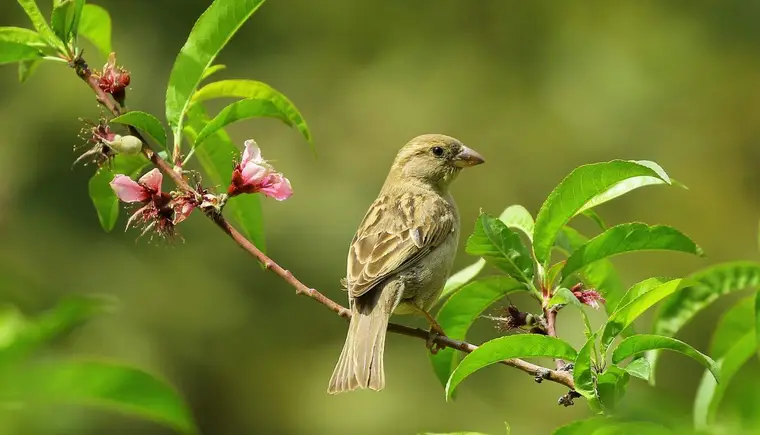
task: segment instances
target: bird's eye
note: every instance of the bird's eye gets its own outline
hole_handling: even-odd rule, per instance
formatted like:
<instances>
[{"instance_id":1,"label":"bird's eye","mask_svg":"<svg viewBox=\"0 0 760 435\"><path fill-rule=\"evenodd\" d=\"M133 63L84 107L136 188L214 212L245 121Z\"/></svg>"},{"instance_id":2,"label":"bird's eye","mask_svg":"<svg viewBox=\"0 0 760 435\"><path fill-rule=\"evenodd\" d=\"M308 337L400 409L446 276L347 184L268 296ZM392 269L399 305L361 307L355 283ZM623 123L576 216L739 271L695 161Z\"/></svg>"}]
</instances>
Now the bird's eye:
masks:
<instances>
[{"instance_id":1,"label":"bird's eye","mask_svg":"<svg viewBox=\"0 0 760 435\"><path fill-rule=\"evenodd\" d=\"M432 148L432 152L435 156L439 157L443 155L444 151L442 147L436 146Z\"/></svg>"}]
</instances>

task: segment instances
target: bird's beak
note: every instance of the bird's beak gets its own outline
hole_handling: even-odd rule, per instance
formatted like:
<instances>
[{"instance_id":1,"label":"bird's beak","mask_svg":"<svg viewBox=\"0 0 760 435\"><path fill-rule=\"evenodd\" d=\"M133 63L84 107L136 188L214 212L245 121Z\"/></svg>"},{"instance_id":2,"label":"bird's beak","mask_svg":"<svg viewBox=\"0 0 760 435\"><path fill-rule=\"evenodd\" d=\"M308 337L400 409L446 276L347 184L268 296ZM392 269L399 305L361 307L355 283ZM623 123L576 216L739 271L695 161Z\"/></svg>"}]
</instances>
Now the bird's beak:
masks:
<instances>
[{"instance_id":1,"label":"bird's beak","mask_svg":"<svg viewBox=\"0 0 760 435\"><path fill-rule=\"evenodd\" d=\"M465 146L463 146L462 150L455 156L454 161L455 165L459 167L466 167L473 166L484 163L484 159L481 155L472 149Z\"/></svg>"}]
</instances>

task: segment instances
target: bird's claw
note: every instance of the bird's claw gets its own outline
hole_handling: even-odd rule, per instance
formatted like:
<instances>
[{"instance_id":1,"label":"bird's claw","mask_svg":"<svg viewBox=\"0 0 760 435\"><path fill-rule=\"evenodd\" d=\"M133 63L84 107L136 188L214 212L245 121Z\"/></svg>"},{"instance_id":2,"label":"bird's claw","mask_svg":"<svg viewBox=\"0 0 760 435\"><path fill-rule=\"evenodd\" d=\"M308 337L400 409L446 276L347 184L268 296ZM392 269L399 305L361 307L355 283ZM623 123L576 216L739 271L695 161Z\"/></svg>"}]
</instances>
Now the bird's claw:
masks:
<instances>
[{"instance_id":1,"label":"bird's claw","mask_svg":"<svg viewBox=\"0 0 760 435\"><path fill-rule=\"evenodd\" d=\"M431 353L435 355L441 350L446 347L441 345L435 342L438 338L446 335L434 330L437 328L432 328L429 332L428 337L426 341L426 347Z\"/></svg>"}]
</instances>

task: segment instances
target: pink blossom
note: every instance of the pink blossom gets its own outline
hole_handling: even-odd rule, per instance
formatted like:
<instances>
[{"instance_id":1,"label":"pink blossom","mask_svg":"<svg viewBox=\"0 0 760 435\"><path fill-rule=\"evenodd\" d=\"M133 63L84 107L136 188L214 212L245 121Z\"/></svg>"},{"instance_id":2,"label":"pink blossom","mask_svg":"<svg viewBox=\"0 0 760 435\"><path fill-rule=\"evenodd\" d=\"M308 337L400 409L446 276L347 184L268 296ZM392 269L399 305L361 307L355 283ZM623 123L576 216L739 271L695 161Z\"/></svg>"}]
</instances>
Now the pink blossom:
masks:
<instances>
[{"instance_id":1,"label":"pink blossom","mask_svg":"<svg viewBox=\"0 0 760 435\"><path fill-rule=\"evenodd\" d=\"M129 203L136 202L145 202L149 200L153 194L161 193L162 175L158 169L154 169L144 175L136 182L126 175L120 174L116 175L110 184L120 201Z\"/></svg>"},{"instance_id":2,"label":"pink blossom","mask_svg":"<svg viewBox=\"0 0 760 435\"><path fill-rule=\"evenodd\" d=\"M151 230L162 236L171 236L175 235L174 226L189 215L195 207L188 204L192 201L182 195L175 199L168 193L161 191L163 174L157 169L153 169L136 181L123 174L117 174L110 184L119 199L124 202L131 203L138 202L143 205L131 215L127 223L127 228L133 225L142 225L143 229L142 235Z\"/></svg>"},{"instance_id":3,"label":"pink blossom","mask_svg":"<svg viewBox=\"0 0 760 435\"><path fill-rule=\"evenodd\" d=\"M98 85L103 91L112 95L120 104L124 101L126 88L130 83L131 79L128 71L122 67L116 65L116 57L115 53L110 53L107 63L105 64L101 73L95 75L98 79Z\"/></svg>"},{"instance_id":4,"label":"pink blossom","mask_svg":"<svg viewBox=\"0 0 760 435\"><path fill-rule=\"evenodd\" d=\"M280 173L275 171L273 167L262 158L260 149L252 139L245 142L245 149L242 155L242 159L235 167L233 171L232 180L228 190L228 196L235 196L244 193L256 193L260 192L266 196L274 198L281 201L289 198L293 192L289 180Z\"/></svg>"}]
</instances>

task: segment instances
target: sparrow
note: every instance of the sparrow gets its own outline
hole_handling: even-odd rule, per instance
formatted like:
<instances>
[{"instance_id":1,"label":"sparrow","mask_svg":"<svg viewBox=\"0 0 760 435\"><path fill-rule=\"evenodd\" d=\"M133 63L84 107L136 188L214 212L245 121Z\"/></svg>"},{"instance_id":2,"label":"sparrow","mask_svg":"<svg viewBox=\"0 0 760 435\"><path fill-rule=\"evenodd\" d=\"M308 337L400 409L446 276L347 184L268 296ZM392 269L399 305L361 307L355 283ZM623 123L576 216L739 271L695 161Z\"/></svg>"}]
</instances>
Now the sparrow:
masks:
<instances>
[{"instance_id":1,"label":"sparrow","mask_svg":"<svg viewBox=\"0 0 760 435\"><path fill-rule=\"evenodd\" d=\"M345 343L329 383L328 393L332 394L366 388L378 391L385 387L383 359L385 340L389 319L392 314L416 314L424 316L431 325L429 347L436 334L445 335L442 329L428 312L438 298L450 273L457 249L460 229L460 217L449 187L463 168L484 163L484 159L476 152L452 137L439 134L427 134L413 138L398 153L377 198L369 208L353 238L348 252L346 278L342 281L348 293L349 305L352 315Z\"/></svg>"}]
</instances>

